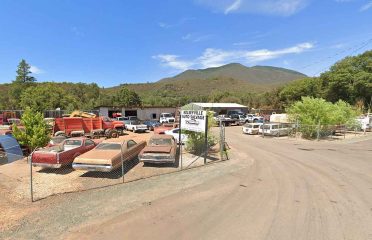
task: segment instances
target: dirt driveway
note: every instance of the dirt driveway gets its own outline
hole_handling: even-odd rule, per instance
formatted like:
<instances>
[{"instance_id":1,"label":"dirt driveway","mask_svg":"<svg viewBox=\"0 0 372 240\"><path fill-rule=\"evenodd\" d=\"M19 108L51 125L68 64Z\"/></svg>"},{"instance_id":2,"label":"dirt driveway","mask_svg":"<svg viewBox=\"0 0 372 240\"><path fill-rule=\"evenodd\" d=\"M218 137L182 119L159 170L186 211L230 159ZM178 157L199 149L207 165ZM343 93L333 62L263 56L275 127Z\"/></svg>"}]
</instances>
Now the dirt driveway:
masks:
<instances>
[{"instance_id":1,"label":"dirt driveway","mask_svg":"<svg viewBox=\"0 0 372 240\"><path fill-rule=\"evenodd\" d=\"M281 239L315 239L372 239L372 140L365 139L348 141L319 142L296 141L285 139L263 138L243 135L239 126L225 129L231 149L232 160L186 171L108 188L53 197L34 204L41 210L28 217L23 219L18 227L2 233L4 238L17 239L47 239L51 238L72 239Z\"/></svg>"}]
</instances>

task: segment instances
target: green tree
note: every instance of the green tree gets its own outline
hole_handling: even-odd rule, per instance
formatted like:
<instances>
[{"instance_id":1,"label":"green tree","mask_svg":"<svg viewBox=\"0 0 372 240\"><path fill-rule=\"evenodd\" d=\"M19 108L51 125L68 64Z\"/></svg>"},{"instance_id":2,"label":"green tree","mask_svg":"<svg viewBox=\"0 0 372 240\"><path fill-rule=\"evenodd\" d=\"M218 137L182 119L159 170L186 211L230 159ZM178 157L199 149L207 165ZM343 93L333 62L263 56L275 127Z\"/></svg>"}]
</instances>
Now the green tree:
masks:
<instances>
[{"instance_id":1,"label":"green tree","mask_svg":"<svg viewBox=\"0 0 372 240\"><path fill-rule=\"evenodd\" d=\"M48 130L48 127L45 121L44 122L43 114L35 111L30 108L26 108L26 109L22 116L21 122L24 128L18 128L14 123L13 128L13 135L19 142L21 144L29 147L31 151L38 147L42 147L46 145L50 139L50 134Z\"/></svg>"},{"instance_id":2,"label":"green tree","mask_svg":"<svg viewBox=\"0 0 372 240\"><path fill-rule=\"evenodd\" d=\"M321 98L303 97L301 101L297 101L288 108L287 107L287 112L291 120L300 124L300 130L305 137L311 138L315 138L317 134L317 130L321 125L325 128L330 127L327 125L338 125L349 124L353 122L355 118L358 114L349 104L341 100L334 104L325 100Z\"/></svg>"},{"instance_id":3,"label":"green tree","mask_svg":"<svg viewBox=\"0 0 372 240\"><path fill-rule=\"evenodd\" d=\"M29 87L33 85L33 84L36 80L37 79L29 74L33 73L30 70L31 66L23 59L22 59L19 64L16 71L17 75L15 80L13 81L10 89L9 106L10 109L16 109L20 107L20 97L25 90Z\"/></svg>"},{"instance_id":4,"label":"green tree","mask_svg":"<svg viewBox=\"0 0 372 240\"><path fill-rule=\"evenodd\" d=\"M336 102L340 99L354 105L357 101L362 100L365 104L369 104L372 94L372 50L354 57L348 57L338 62L331 67L330 70L320 75L324 89L324 98L329 101Z\"/></svg>"},{"instance_id":5,"label":"green tree","mask_svg":"<svg viewBox=\"0 0 372 240\"><path fill-rule=\"evenodd\" d=\"M142 106L142 102L141 99L137 93L133 91L128 89L128 88L123 86L117 93L114 98L114 105L130 107L135 107Z\"/></svg>"},{"instance_id":6,"label":"green tree","mask_svg":"<svg viewBox=\"0 0 372 240\"><path fill-rule=\"evenodd\" d=\"M27 83L34 82L36 81L35 77L29 75L33 72L30 71L31 67L24 59L22 59L19 64L16 72L17 74L16 78L14 82L19 83Z\"/></svg>"},{"instance_id":7,"label":"green tree","mask_svg":"<svg viewBox=\"0 0 372 240\"><path fill-rule=\"evenodd\" d=\"M30 87L23 92L20 98L20 106L24 109L29 107L37 111L42 112L46 110L52 110L58 108L66 109L69 105L69 107L74 106L76 110L78 108L77 103L78 96L73 96L61 88L56 87L56 84L50 83L40 84L36 86Z\"/></svg>"},{"instance_id":8,"label":"green tree","mask_svg":"<svg viewBox=\"0 0 372 240\"><path fill-rule=\"evenodd\" d=\"M281 88L279 92L279 99L282 103L283 105L288 106L294 102L297 101L301 100L301 98L305 96L314 97L322 97L322 80L319 78L306 78L296 81L292 82Z\"/></svg>"}]
</instances>

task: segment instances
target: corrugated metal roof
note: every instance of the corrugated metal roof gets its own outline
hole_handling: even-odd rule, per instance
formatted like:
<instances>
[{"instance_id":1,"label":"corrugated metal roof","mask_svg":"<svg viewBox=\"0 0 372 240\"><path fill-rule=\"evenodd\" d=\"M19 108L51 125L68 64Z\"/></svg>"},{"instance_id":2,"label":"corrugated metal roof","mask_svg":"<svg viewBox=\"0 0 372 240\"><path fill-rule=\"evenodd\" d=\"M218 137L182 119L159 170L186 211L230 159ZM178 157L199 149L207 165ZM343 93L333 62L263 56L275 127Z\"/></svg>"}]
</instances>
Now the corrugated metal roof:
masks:
<instances>
[{"instance_id":1,"label":"corrugated metal roof","mask_svg":"<svg viewBox=\"0 0 372 240\"><path fill-rule=\"evenodd\" d=\"M191 103L198 106L199 106L203 108L246 108L248 107L240 104L234 103Z\"/></svg>"}]
</instances>

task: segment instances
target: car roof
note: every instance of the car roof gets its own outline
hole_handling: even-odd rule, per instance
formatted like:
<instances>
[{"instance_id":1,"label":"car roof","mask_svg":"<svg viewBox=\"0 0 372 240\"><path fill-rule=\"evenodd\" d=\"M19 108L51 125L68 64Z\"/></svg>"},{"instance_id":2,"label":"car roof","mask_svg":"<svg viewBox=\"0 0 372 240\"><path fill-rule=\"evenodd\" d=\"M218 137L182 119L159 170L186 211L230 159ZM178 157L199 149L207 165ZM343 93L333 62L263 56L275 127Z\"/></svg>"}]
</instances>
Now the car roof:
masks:
<instances>
[{"instance_id":1,"label":"car roof","mask_svg":"<svg viewBox=\"0 0 372 240\"><path fill-rule=\"evenodd\" d=\"M160 134L155 134L149 139L172 139L173 137L172 135Z\"/></svg>"},{"instance_id":2,"label":"car roof","mask_svg":"<svg viewBox=\"0 0 372 240\"><path fill-rule=\"evenodd\" d=\"M87 139L89 138L83 137L74 137L72 138L66 138L66 140L82 140Z\"/></svg>"}]
</instances>

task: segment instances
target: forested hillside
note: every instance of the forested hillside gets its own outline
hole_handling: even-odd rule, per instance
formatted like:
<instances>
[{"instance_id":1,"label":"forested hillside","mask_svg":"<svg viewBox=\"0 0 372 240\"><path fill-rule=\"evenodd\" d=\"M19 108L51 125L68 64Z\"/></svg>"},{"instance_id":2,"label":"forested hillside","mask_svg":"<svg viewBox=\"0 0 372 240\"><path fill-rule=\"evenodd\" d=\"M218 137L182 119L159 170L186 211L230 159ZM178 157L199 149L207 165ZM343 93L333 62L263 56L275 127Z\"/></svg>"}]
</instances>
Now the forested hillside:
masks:
<instances>
[{"instance_id":1,"label":"forested hillside","mask_svg":"<svg viewBox=\"0 0 372 240\"><path fill-rule=\"evenodd\" d=\"M318 77L307 77L300 73L285 69L270 67L256 67L248 68L238 64L230 64L217 68L201 70L190 70L176 76L153 83L133 84L123 84L117 87L104 89L95 84L75 83L36 82L36 79L30 76L29 66L24 60L19 64L16 77L12 83L0 85L0 109L22 109L29 105L38 110L53 109L58 108L70 110L79 109L91 109L100 105L117 106L121 105L130 106L181 106L191 101L208 102L234 102L241 103L253 108L283 108L305 96L321 97L332 102L342 99L361 108L371 104L372 86L372 51L368 51L360 55L343 59L332 66L329 71L323 73ZM254 72L246 75L247 71Z\"/></svg>"}]
</instances>

